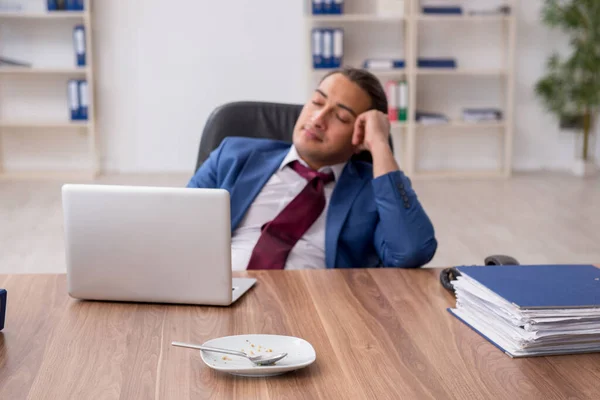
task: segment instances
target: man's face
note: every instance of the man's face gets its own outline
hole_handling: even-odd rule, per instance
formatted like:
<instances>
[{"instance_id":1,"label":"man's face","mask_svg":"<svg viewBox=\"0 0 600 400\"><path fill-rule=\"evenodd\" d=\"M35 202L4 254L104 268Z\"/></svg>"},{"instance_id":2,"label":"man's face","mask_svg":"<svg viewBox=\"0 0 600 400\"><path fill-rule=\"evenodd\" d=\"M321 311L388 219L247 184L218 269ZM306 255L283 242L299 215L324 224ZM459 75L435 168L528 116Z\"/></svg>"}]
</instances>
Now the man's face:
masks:
<instances>
[{"instance_id":1,"label":"man's face","mask_svg":"<svg viewBox=\"0 0 600 400\"><path fill-rule=\"evenodd\" d=\"M352 139L356 118L370 108L371 102L369 95L362 89L343 75L338 73L327 77L313 94L309 102L305 104L294 129L293 136L293 142L299 154L310 166L314 168L341 163L350 159L356 149L352 144Z\"/></svg>"}]
</instances>

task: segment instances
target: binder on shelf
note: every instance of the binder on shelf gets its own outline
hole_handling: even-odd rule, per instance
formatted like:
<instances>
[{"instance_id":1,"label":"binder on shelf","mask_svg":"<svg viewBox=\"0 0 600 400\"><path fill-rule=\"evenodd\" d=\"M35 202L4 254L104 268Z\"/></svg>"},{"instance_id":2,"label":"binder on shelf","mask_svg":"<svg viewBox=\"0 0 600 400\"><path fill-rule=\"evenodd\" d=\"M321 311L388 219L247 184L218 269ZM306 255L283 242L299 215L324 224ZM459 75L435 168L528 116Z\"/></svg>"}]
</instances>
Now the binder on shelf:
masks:
<instances>
[{"instance_id":1,"label":"binder on shelf","mask_svg":"<svg viewBox=\"0 0 600 400\"><path fill-rule=\"evenodd\" d=\"M332 14L333 12L333 6L334 0L324 0L323 3L323 14Z\"/></svg>"},{"instance_id":2,"label":"binder on shelf","mask_svg":"<svg viewBox=\"0 0 600 400\"><path fill-rule=\"evenodd\" d=\"M456 60L451 58L419 58L417 63L419 68L456 68L457 66Z\"/></svg>"},{"instance_id":3,"label":"binder on shelf","mask_svg":"<svg viewBox=\"0 0 600 400\"><path fill-rule=\"evenodd\" d=\"M79 80L78 83L79 108L79 119L88 121L88 109L89 99L88 84L86 80Z\"/></svg>"},{"instance_id":4,"label":"binder on shelf","mask_svg":"<svg viewBox=\"0 0 600 400\"><path fill-rule=\"evenodd\" d=\"M323 4L324 0L312 0L312 11L313 15L318 15L323 14Z\"/></svg>"},{"instance_id":5,"label":"binder on shelf","mask_svg":"<svg viewBox=\"0 0 600 400\"><path fill-rule=\"evenodd\" d=\"M323 67L323 33L321 29L312 29L312 44L313 64L313 68L318 69Z\"/></svg>"},{"instance_id":6,"label":"binder on shelf","mask_svg":"<svg viewBox=\"0 0 600 400\"><path fill-rule=\"evenodd\" d=\"M344 0L334 0L333 3L332 13L335 14L343 14Z\"/></svg>"},{"instance_id":7,"label":"binder on shelf","mask_svg":"<svg viewBox=\"0 0 600 400\"><path fill-rule=\"evenodd\" d=\"M74 27L73 34L74 48L76 55L76 65L80 67L86 66L86 49L85 30L83 25L77 25Z\"/></svg>"},{"instance_id":8,"label":"binder on shelf","mask_svg":"<svg viewBox=\"0 0 600 400\"><path fill-rule=\"evenodd\" d=\"M47 0L47 10L50 11L54 11L58 10L58 1L56 0Z\"/></svg>"},{"instance_id":9,"label":"binder on shelf","mask_svg":"<svg viewBox=\"0 0 600 400\"><path fill-rule=\"evenodd\" d=\"M332 68L333 64L333 29L323 29L322 32L323 37L322 46L323 55L322 58L323 64L323 68Z\"/></svg>"},{"instance_id":10,"label":"binder on shelf","mask_svg":"<svg viewBox=\"0 0 600 400\"><path fill-rule=\"evenodd\" d=\"M338 28L333 30L333 57L332 68L337 68L341 67L344 53L343 48L343 41L344 31Z\"/></svg>"},{"instance_id":11,"label":"binder on shelf","mask_svg":"<svg viewBox=\"0 0 600 400\"><path fill-rule=\"evenodd\" d=\"M363 66L365 69L382 70L397 69L401 69L405 67L405 61L401 59L368 59L364 61Z\"/></svg>"},{"instance_id":12,"label":"binder on shelf","mask_svg":"<svg viewBox=\"0 0 600 400\"><path fill-rule=\"evenodd\" d=\"M77 9L77 1L75 0L65 0L65 9L68 11L76 11Z\"/></svg>"},{"instance_id":13,"label":"binder on shelf","mask_svg":"<svg viewBox=\"0 0 600 400\"><path fill-rule=\"evenodd\" d=\"M408 86L406 81L402 81L398 83L398 120L403 122L407 121L408 111Z\"/></svg>"},{"instance_id":14,"label":"binder on shelf","mask_svg":"<svg viewBox=\"0 0 600 400\"><path fill-rule=\"evenodd\" d=\"M66 4L66 0L56 0L57 7L56 10L65 10L67 9Z\"/></svg>"},{"instance_id":15,"label":"binder on shelf","mask_svg":"<svg viewBox=\"0 0 600 400\"><path fill-rule=\"evenodd\" d=\"M68 86L68 101L70 116L71 121L81 120L80 113L79 86L79 85L77 80L69 80L67 84Z\"/></svg>"},{"instance_id":16,"label":"binder on shelf","mask_svg":"<svg viewBox=\"0 0 600 400\"><path fill-rule=\"evenodd\" d=\"M398 121L398 89L399 89L397 81L388 81L385 86L388 102L388 117L389 121Z\"/></svg>"},{"instance_id":17,"label":"binder on shelf","mask_svg":"<svg viewBox=\"0 0 600 400\"><path fill-rule=\"evenodd\" d=\"M433 14L454 15L462 15L462 7L458 6L423 6L422 9L423 14Z\"/></svg>"}]
</instances>

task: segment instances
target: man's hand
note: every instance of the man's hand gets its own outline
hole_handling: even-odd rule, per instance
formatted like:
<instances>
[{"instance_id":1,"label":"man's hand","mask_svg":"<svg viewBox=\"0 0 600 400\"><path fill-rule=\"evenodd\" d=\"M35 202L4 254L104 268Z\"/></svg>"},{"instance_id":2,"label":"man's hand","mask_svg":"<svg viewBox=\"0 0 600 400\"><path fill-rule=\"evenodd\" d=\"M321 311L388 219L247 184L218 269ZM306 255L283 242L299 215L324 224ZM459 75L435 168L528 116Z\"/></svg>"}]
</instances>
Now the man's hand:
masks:
<instances>
[{"instance_id":1,"label":"man's hand","mask_svg":"<svg viewBox=\"0 0 600 400\"><path fill-rule=\"evenodd\" d=\"M355 127L352 140L352 143L356 148L357 153L363 150L369 150L373 159L373 173L375 178L388 173L399 170L399 169L389 145L390 125L387 115L377 110L370 110L360 115L359 115L355 123Z\"/></svg>"},{"instance_id":2,"label":"man's hand","mask_svg":"<svg viewBox=\"0 0 600 400\"><path fill-rule=\"evenodd\" d=\"M358 116L355 122L355 127L352 142L354 146L357 146L357 152L364 150L372 151L373 148L383 143L388 144L390 128L390 124L387 115L377 110L370 110Z\"/></svg>"}]
</instances>

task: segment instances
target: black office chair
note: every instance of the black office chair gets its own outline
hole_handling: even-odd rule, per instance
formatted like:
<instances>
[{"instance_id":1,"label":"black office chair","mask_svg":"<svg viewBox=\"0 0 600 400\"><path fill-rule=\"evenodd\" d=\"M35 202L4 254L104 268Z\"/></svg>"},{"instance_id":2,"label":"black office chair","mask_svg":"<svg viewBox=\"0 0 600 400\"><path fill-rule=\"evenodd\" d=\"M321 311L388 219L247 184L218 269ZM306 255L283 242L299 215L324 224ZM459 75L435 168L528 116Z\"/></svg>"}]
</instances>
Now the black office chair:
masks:
<instances>
[{"instance_id":1,"label":"black office chair","mask_svg":"<svg viewBox=\"0 0 600 400\"><path fill-rule=\"evenodd\" d=\"M303 105L245 101L228 103L217 108L212 112L207 121L202 134L198 154L195 171L203 164L213 150L217 148L225 137L230 136L265 138L283 141L291 143L292 139L293 129L302 109ZM373 162L370 153L366 151L355 155L353 159L369 162ZM390 136L390 146L393 150L392 140Z\"/></svg>"}]
</instances>

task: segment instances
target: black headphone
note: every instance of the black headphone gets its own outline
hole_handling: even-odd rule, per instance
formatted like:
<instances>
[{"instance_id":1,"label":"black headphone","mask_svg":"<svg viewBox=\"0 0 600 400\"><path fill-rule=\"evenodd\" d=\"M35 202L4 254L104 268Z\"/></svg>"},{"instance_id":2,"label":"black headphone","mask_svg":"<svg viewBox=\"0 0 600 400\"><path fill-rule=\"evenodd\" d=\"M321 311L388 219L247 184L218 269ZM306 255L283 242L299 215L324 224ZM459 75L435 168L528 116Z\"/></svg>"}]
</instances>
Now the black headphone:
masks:
<instances>
[{"instance_id":1,"label":"black headphone","mask_svg":"<svg viewBox=\"0 0 600 400\"><path fill-rule=\"evenodd\" d=\"M461 275L459 271L454 267L448 268L442 270L440 274L440 282L442 286L453 294L455 294L455 290L451 282ZM484 263L486 266L493 265L521 265L515 258L505 255L493 255L485 258Z\"/></svg>"}]
</instances>

